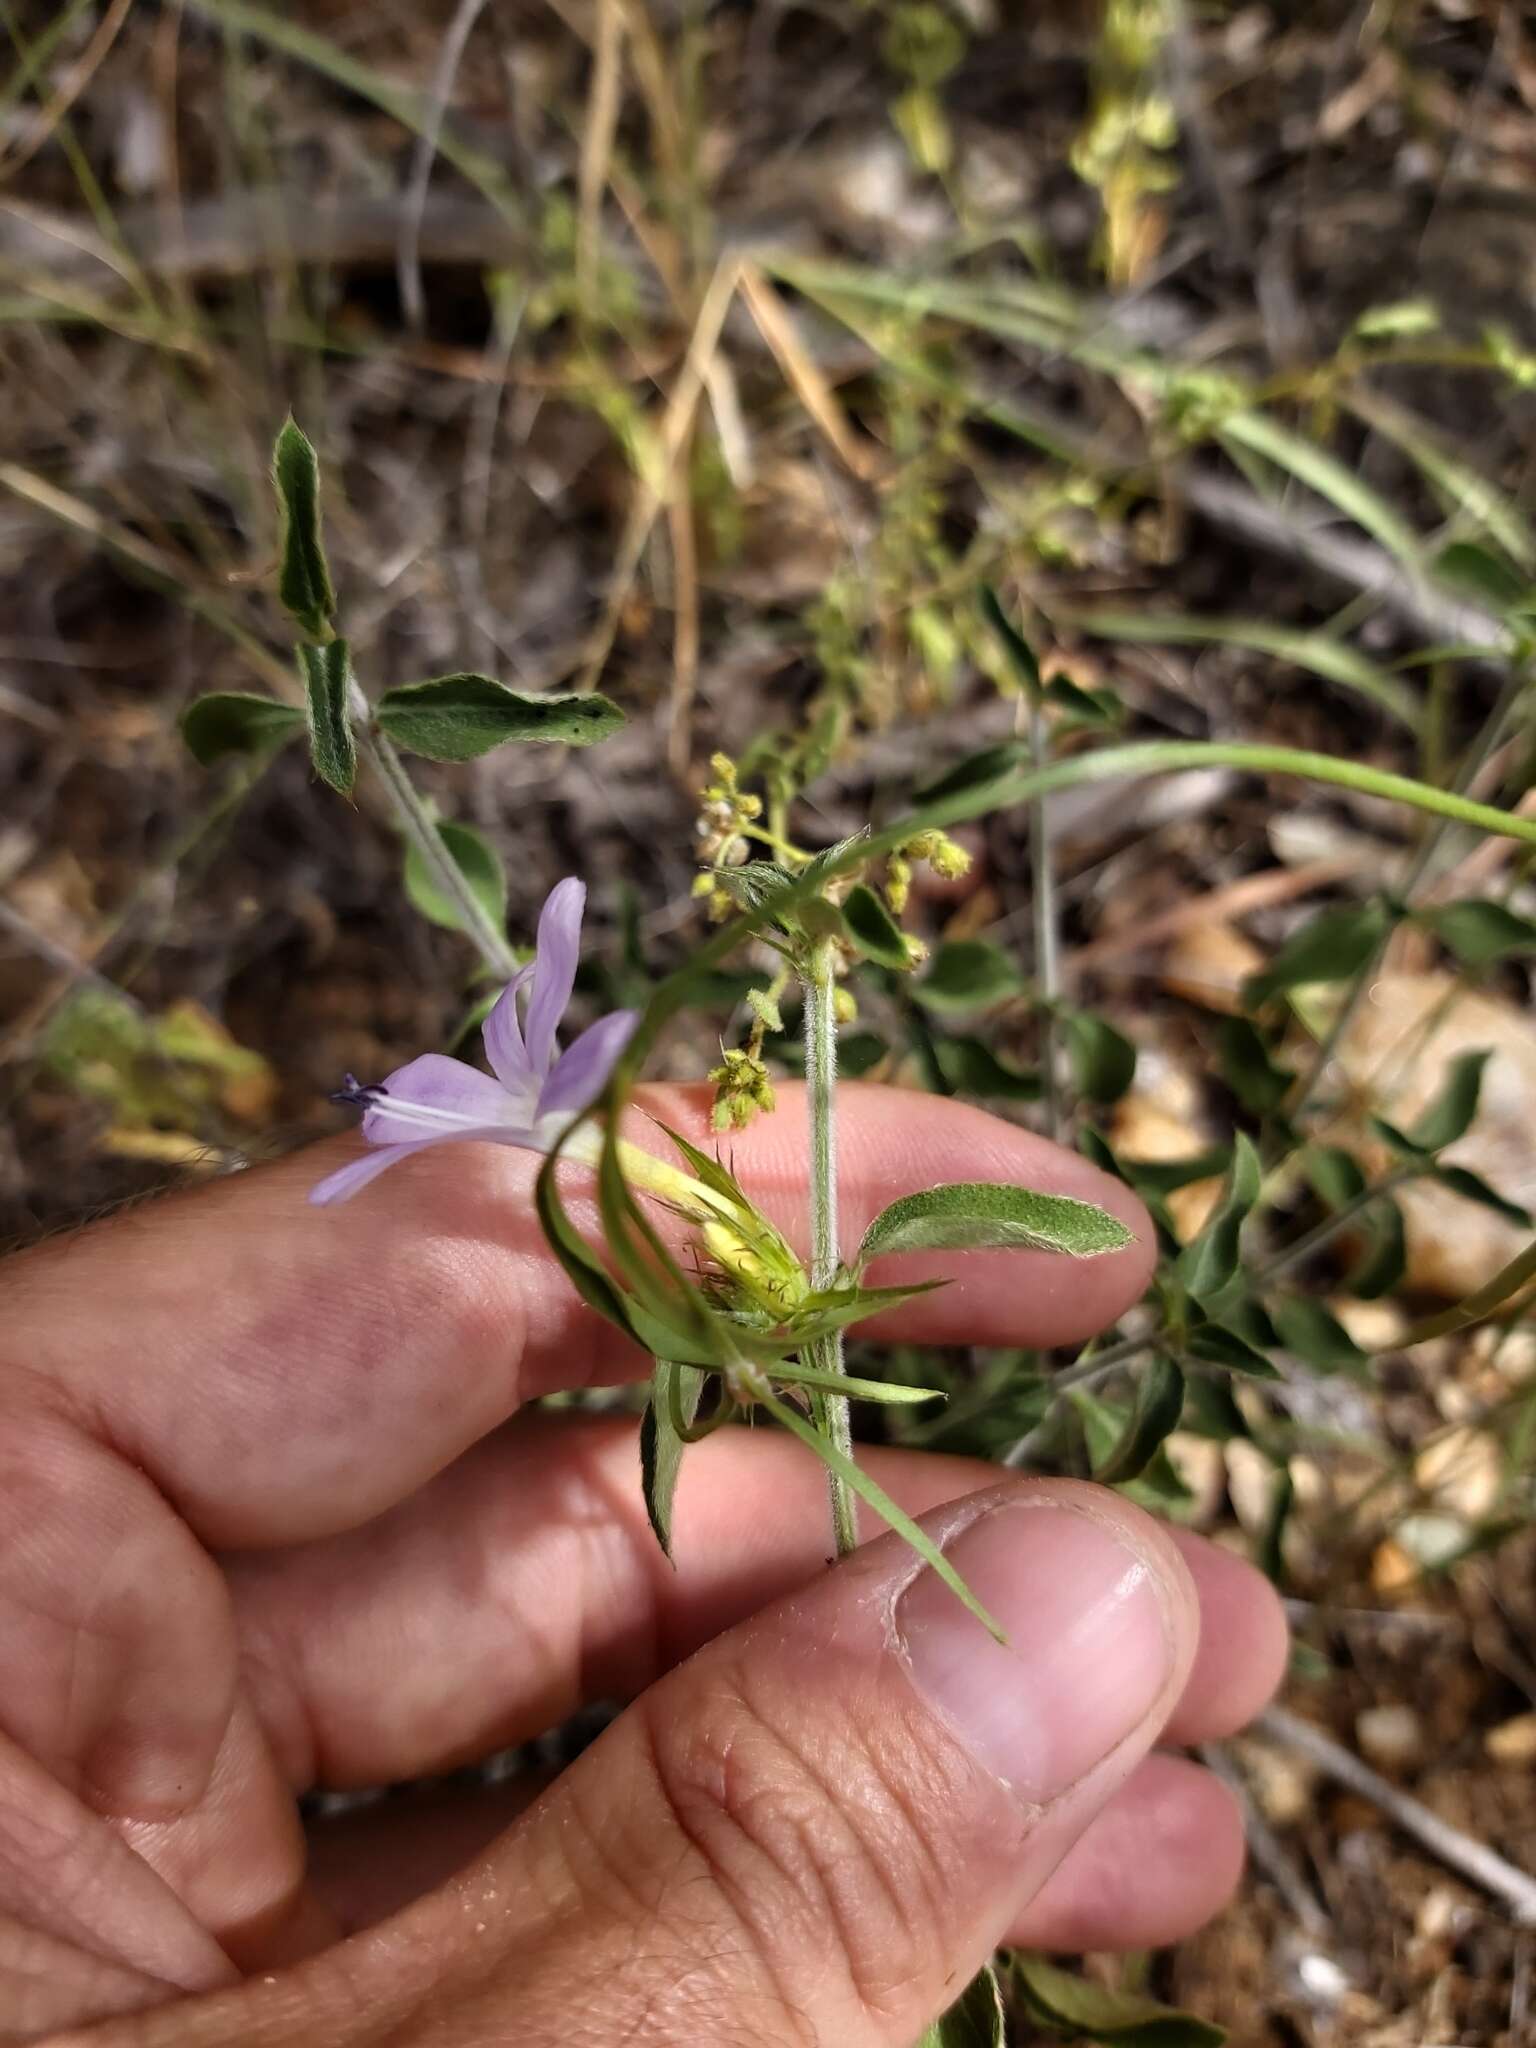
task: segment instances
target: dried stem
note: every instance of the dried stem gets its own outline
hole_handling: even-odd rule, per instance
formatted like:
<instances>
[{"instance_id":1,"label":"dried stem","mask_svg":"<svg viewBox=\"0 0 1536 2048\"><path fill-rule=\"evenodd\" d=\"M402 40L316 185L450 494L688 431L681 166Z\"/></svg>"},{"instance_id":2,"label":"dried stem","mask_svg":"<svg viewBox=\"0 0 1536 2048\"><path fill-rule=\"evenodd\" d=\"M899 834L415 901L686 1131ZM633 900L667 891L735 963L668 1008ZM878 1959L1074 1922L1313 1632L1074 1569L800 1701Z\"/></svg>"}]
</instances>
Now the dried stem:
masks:
<instances>
[{"instance_id":1,"label":"dried stem","mask_svg":"<svg viewBox=\"0 0 1536 2048\"><path fill-rule=\"evenodd\" d=\"M833 1285L839 1265L835 1110L836 1052L835 988L832 945L824 940L814 944L803 978L804 1016L803 1030L809 1123L811 1175L812 1286L818 1290ZM843 1478L829 1471L833 1532L838 1555L845 1555L857 1545L854 1500ZM815 1400L819 1420L831 1441L847 1457L853 1456L848 1402L844 1396L821 1394ZM832 1332L806 1347L806 1362L831 1373L844 1373L842 1332Z\"/></svg>"}]
</instances>

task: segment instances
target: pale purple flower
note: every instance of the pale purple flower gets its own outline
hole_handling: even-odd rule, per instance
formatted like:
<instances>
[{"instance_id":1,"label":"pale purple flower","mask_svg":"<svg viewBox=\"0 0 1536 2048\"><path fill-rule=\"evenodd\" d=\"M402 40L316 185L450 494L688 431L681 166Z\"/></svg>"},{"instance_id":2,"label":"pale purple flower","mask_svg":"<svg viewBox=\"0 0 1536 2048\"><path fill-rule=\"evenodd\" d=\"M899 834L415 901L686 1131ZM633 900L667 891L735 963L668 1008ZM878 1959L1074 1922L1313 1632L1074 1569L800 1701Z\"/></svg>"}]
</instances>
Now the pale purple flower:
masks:
<instances>
[{"instance_id":1,"label":"pale purple flower","mask_svg":"<svg viewBox=\"0 0 1536 2048\"><path fill-rule=\"evenodd\" d=\"M342 1099L363 1106L362 1135L376 1149L329 1176L311 1191L310 1202L322 1205L347 1200L400 1158L451 1140L479 1140L547 1152L574 1115L589 1107L603 1089L636 1024L635 1011L617 1011L600 1018L560 1053L555 1033L571 996L577 967L586 890L580 879L566 878L551 891L540 914L535 956L509 983L484 1021L483 1038L493 1076L443 1054L425 1054L395 1071L384 1082L364 1087L351 1080ZM519 1018L519 999L526 991L525 1013Z\"/></svg>"}]
</instances>

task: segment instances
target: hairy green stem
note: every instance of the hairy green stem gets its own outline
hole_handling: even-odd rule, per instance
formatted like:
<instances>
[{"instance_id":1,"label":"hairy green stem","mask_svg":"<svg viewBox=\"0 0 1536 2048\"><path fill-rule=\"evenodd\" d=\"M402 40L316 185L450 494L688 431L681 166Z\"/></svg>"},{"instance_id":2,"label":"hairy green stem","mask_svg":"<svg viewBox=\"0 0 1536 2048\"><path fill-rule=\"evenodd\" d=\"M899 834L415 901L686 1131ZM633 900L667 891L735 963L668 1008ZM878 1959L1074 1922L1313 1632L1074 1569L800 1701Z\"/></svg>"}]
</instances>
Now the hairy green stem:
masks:
<instances>
[{"instance_id":1,"label":"hairy green stem","mask_svg":"<svg viewBox=\"0 0 1536 2048\"><path fill-rule=\"evenodd\" d=\"M510 981L520 965L513 951L451 857L422 798L413 785L394 746L384 734L371 725L364 728L365 745L405 833L443 891L460 913L465 932L476 946L488 970L500 981Z\"/></svg>"},{"instance_id":2,"label":"hairy green stem","mask_svg":"<svg viewBox=\"0 0 1536 2048\"><path fill-rule=\"evenodd\" d=\"M811 1285L818 1290L832 1286L839 1266L836 1140L836 1040L834 954L831 941L821 940L814 944L803 974L803 1031L810 1145ZM847 1555L857 1543L853 1497L844 1477L828 1469L834 1539L838 1555ZM814 1398L819 1420L832 1443L845 1457L852 1458L852 1438L847 1398L823 1392ZM805 1347L805 1363L830 1374L844 1374L842 1333L836 1330Z\"/></svg>"}]
</instances>

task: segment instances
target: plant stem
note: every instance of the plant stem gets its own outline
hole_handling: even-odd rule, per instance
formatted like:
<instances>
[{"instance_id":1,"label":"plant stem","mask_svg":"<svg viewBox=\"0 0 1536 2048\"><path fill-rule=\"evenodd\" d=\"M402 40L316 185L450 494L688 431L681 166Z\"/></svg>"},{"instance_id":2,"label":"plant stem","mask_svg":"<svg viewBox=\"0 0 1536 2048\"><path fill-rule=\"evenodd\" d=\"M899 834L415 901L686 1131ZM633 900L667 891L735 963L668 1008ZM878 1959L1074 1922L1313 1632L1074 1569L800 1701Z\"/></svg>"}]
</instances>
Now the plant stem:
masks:
<instances>
[{"instance_id":1,"label":"plant stem","mask_svg":"<svg viewBox=\"0 0 1536 2048\"><path fill-rule=\"evenodd\" d=\"M1039 1050L1045 1135L1054 1140L1060 1133L1060 1109L1055 1005L1059 989L1058 940L1056 921L1053 865L1046 797L1041 793L1030 804L1029 819L1036 998L1041 1022ZM1048 736L1043 707L1037 704L1031 712L1031 740L1034 769L1038 772L1048 765Z\"/></svg>"},{"instance_id":2,"label":"plant stem","mask_svg":"<svg viewBox=\"0 0 1536 2048\"><path fill-rule=\"evenodd\" d=\"M829 940L815 941L803 975L803 1026L810 1146L810 1193L813 1289L825 1289L834 1283L839 1265L835 1107L836 1077L836 1024L834 1006L833 946ZM846 1481L836 1472L828 1471L834 1539L838 1555L847 1555L857 1544L854 1503ZM814 1398L819 1418L830 1441L845 1457L852 1458L851 1426L846 1396L821 1393ZM805 1346L805 1362L822 1371L841 1376L844 1370L842 1333L837 1330Z\"/></svg>"},{"instance_id":3,"label":"plant stem","mask_svg":"<svg viewBox=\"0 0 1536 2048\"><path fill-rule=\"evenodd\" d=\"M510 981L520 966L515 954L447 851L428 810L388 737L370 725L364 728L365 746L391 801L401 827L444 892L459 911L465 933L476 946L488 970L500 981Z\"/></svg>"}]
</instances>

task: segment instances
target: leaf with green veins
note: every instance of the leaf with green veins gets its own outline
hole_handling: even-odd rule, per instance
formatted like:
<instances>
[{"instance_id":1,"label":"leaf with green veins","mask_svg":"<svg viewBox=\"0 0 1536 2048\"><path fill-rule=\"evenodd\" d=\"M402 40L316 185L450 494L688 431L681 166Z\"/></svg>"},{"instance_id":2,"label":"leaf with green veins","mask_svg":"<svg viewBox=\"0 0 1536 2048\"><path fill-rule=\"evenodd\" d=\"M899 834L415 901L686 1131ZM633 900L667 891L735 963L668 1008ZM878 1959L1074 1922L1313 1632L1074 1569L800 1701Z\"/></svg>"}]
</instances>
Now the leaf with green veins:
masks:
<instances>
[{"instance_id":1,"label":"leaf with green veins","mask_svg":"<svg viewBox=\"0 0 1536 2048\"><path fill-rule=\"evenodd\" d=\"M849 934L861 954L877 964L898 972L908 972L912 964L902 931L883 902L867 884L859 883L850 890L842 905L843 916Z\"/></svg>"},{"instance_id":2,"label":"leaf with green veins","mask_svg":"<svg viewBox=\"0 0 1536 2048\"><path fill-rule=\"evenodd\" d=\"M1006 2048L1006 2017L996 1973L988 1966L975 1977L960 1998L924 2034L917 2048Z\"/></svg>"},{"instance_id":3,"label":"leaf with green veins","mask_svg":"<svg viewBox=\"0 0 1536 2048\"><path fill-rule=\"evenodd\" d=\"M1084 1099L1097 1104L1112 1104L1127 1092L1134 1077L1137 1059L1136 1046L1102 1018L1087 1013L1072 1011L1062 1017L1063 1033L1077 1091Z\"/></svg>"},{"instance_id":4,"label":"leaf with green veins","mask_svg":"<svg viewBox=\"0 0 1536 2048\"><path fill-rule=\"evenodd\" d=\"M1171 1358L1159 1353L1137 1378L1135 1405L1122 1437L1094 1475L1101 1484L1116 1485L1139 1479L1167 1438L1179 1425L1185 1398L1185 1376Z\"/></svg>"},{"instance_id":5,"label":"leaf with green veins","mask_svg":"<svg viewBox=\"0 0 1536 2048\"><path fill-rule=\"evenodd\" d=\"M1255 1116L1267 1116L1279 1109L1287 1097L1296 1076L1275 1061L1263 1037L1249 1018L1230 1015L1219 1020L1216 1037L1222 1076L1242 1106Z\"/></svg>"},{"instance_id":6,"label":"leaf with green veins","mask_svg":"<svg viewBox=\"0 0 1536 2048\"><path fill-rule=\"evenodd\" d=\"M1531 1212L1518 1203L1503 1196L1479 1175L1464 1167L1453 1165L1439 1165L1429 1177L1456 1195L1493 1211L1520 1228L1531 1228L1533 1221Z\"/></svg>"},{"instance_id":7,"label":"leaf with green veins","mask_svg":"<svg viewBox=\"0 0 1536 2048\"><path fill-rule=\"evenodd\" d=\"M1284 1348L1316 1371L1326 1374L1340 1372L1359 1373L1365 1369L1368 1357L1335 1316L1323 1304L1309 1296L1289 1296L1271 1304L1270 1312Z\"/></svg>"},{"instance_id":8,"label":"leaf with green veins","mask_svg":"<svg viewBox=\"0 0 1536 2048\"><path fill-rule=\"evenodd\" d=\"M1536 953L1536 921L1519 915L1500 903L1487 900L1466 900L1415 913L1415 921L1427 926L1463 966L1474 969L1490 966L1504 960Z\"/></svg>"},{"instance_id":9,"label":"leaf with green veins","mask_svg":"<svg viewBox=\"0 0 1536 2048\"><path fill-rule=\"evenodd\" d=\"M705 1383L704 1372L658 1358L653 1367L650 1397L642 1419L640 1446L643 1493L648 1517L663 1553L671 1560L672 1513L677 1480L686 1439L676 1428L676 1410L691 1424L696 1415Z\"/></svg>"},{"instance_id":10,"label":"leaf with green veins","mask_svg":"<svg viewBox=\"0 0 1536 2048\"><path fill-rule=\"evenodd\" d=\"M351 674L348 642L337 638L322 646L303 644L299 649L301 668L305 679L311 756L316 771L327 784L343 796L350 796L356 776L356 752L350 713Z\"/></svg>"},{"instance_id":11,"label":"leaf with green veins","mask_svg":"<svg viewBox=\"0 0 1536 2048\"><path fill-rule=\"evenodd\" d=\"M1120 1250L1134 1242L1133 1232L1107 1211L1075 1198L1042 1193L1004 1183L960 1183L914 1193L891 1203L870 1225L858 1252L859 1267L878 1257L915 1250L1015 1248L1054 1252L1085 1259Z\"/></svg>"},{"instance_id":12,"label":"leaf with green veins","mask_svg":"<svg viewBox=\"0 0 1536 2048\"><path fill-rule=\"evenodd\" d=\"M1246 1134L1237 1134L1231 1166L1217 1207L1198 1235L1181 1254L1176 1270L1180 1282L1195 1299L1213 1299L1232 1281L1239 1268L1241 1228L1259 1196L1262 1174L1257 1151Z\"/></svg>"},{"instance_id":13,"label":"leaf with green veins","mask_svg":"<svg viewBox=\"0 0 1536 2048\"><path fill-rule=\"evenodd\" d=\"M963 1013L988 1008L1021 994L1027 985L1012 959L997 946L981 938L946 942L937 949L927 973L913 985L912 996L926 1007L941 1014Z\"/></svg>"},{"instance_id":14,"label":"leaf with green veins","mask_svg":"<svg viewBox=\"0 0 1536 2048\"><path fill-rule=\"evenodd\" d=\"M939 1066L945 1079L959 1094L984 1099L1027 1102L1039 1101L1042 1091L1041 1077L1037 1071L1016 1068L1004 1063L979 1038L947 1036L939 1041L935 1049Z\"/></svg>"},{"instance_id":15,"label":"leaf with green veins","mask_svg":"<svg viewBox=\"0 0 1536 2048\"><path fill-rule=\"evenodd\" d=\"M507 911L507 885L501 858L491 842L474 827L445 821L434 827L443 848L497 932L505 930ZM465 913L455 898L451 897L418 847L408 842L404 866L404 885L408 898L419 913L443 928L463 931L469 929Z\"/></svg>"},{"instance_id":16,"label":"leaf with green veins","mask_svg":"<svg viewBox=\"0 0 1536 2048\"><path fill-rule=\"evenodd\" d=\"M932 1539L912 1520L864 1469L821 1433L798 1410L765 1387L753 1390L753 1396L788 1430L809 1446L823 1463L898 1533L998 1642L1006 1644L1006 1635Z\"/></svg>"},{"instance_id":17,"label":"leaf with green veins","mask_svg":"<svg viewBox=\"0 0 1536 2048\"><path fill-rule=\"evenodd\" d=\"M458 762L477 758L505 743L532 743L588 746L608 737L625 723L624 714L608 699L595 693L529 694L514 691L488 676L461 672L391 688L378 699L374 715L381 730L398 746L429 759Z\"/></svg>"},{"instance_id":18,"label":"leaf with green veins","mask_svg":"<svg viewBox=\"0 0 1536 2048\"><path fill-rule=\"evenodd\" d=\"M1252 1008L1277 994L1293 988L1344 981L1361 971L1372 959L1397 920L1398 913L1381 900L1364 904L1335 907L1321 912L1293 935L1266 968L1249 977L1244 987L1244 1001Z\"/></svg>"},{"instance_id":19,"label":"leaf with green veins","mask_svg":"<svg viewBox=\"0 0 1536 2048\"><path fill-rule=\"evenodd\" d=\"M294 707L258 693L214 692L195 699L181 716L180 731L192 755L205 767L231 755L259 757L275 749L304 729L305 715Z\"/></svg>"},{"instance_id":20,"label":"leaf with green veins","mask_svg":"<svg viewBox=\"0 0 1536 2048\"><path fill-rule=\"evenodd\" d=\"M318 460L312 444L290 416L276 438L271 473L280 508L281 526L278 592L281 603L309 639L320 641L328 636L337 605L322 541Z\"/></svg>"}]
</instances>

